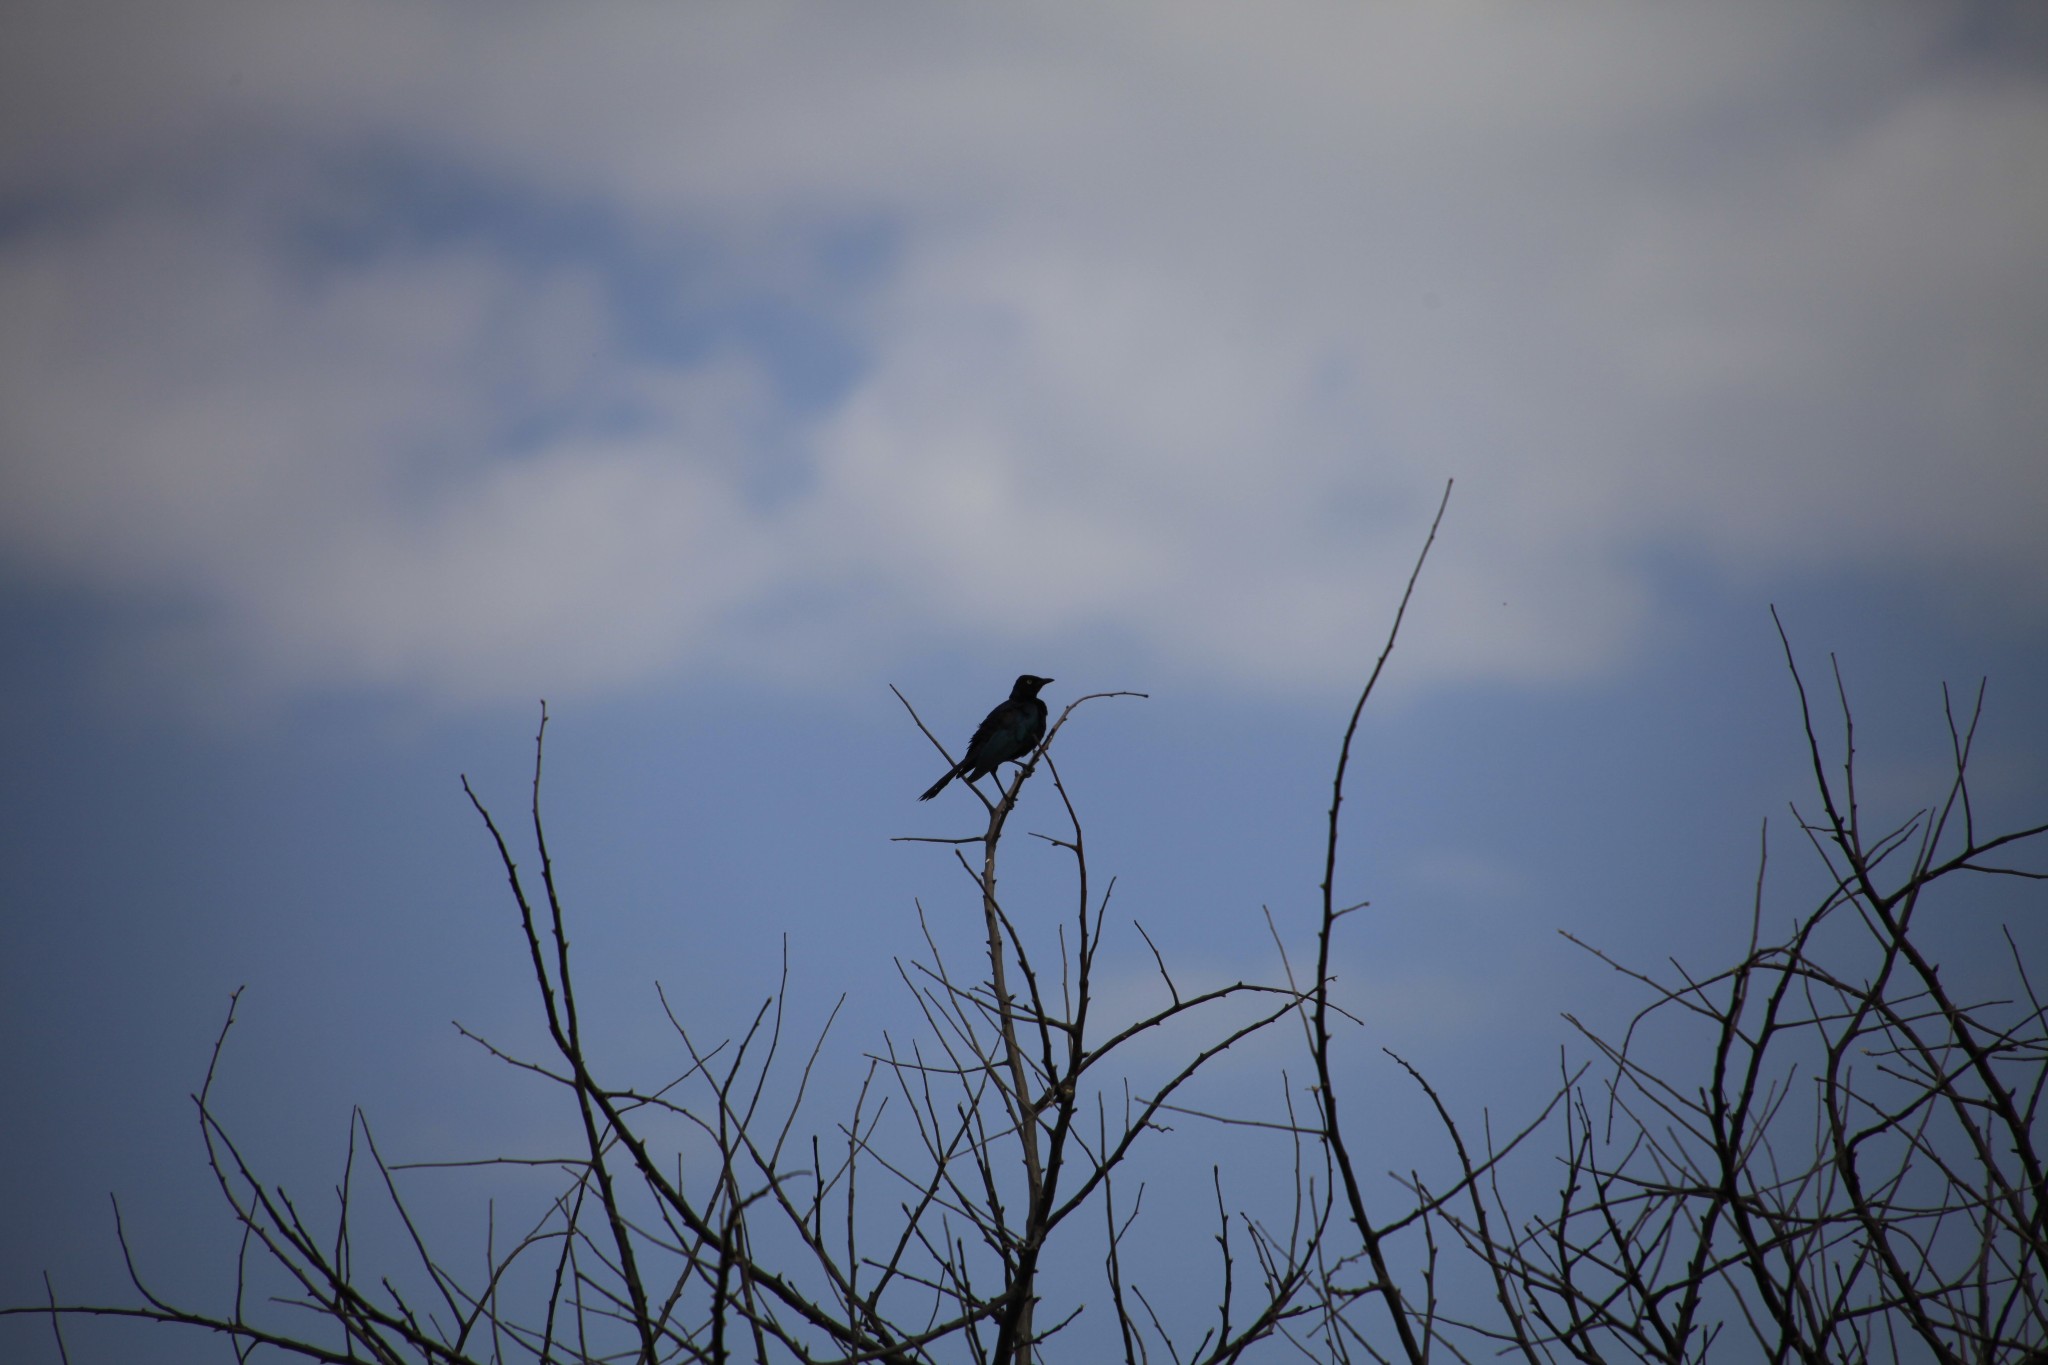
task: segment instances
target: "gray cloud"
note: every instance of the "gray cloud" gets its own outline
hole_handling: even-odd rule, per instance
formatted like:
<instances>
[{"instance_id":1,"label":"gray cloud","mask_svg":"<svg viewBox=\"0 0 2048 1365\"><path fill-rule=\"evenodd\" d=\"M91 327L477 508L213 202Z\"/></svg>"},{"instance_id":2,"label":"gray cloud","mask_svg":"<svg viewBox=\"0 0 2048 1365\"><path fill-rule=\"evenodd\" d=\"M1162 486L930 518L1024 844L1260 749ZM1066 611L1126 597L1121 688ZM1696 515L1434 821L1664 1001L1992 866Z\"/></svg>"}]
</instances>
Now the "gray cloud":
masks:
<instances>
[{"instance_id":1,"label":"gray cloud","mask_svg":"<svg viewBox=\"0 0 2048 1365\"><path fill-rule=\"evenodd\" d=\"M751 6L636 9L196 4L51 8L26 19L0 70L0 406L7 465L0 552L26 573L177 600L212 654L266 687L396 685L457 697L625 685L694 664L773 670L873 641L1103 632L1245 686L1314 689L1348 676L1391 603L1442 478L1462 486L1408 677L1570 678L1624 655L1657 607L1646 557L1674 553L1736 576L1869 569L1998 586L2029 613L2047 605L2048 87L2040 70L1920 9L1694 7L1540 15L1523 7L1174 6L936 15L927 9ZM714 322L698 347L649 345L608 251L680 263L645 288L777 304L828 323L853 352L840 380L796 394L757 334ZM501 192L497 228L406 233L404 190L364 197L342 168L385 156ZM615 226L610 245L519 246L519 215L585 212ZM304 231L338 222L368 231L378 249L305 261ZM884 257L846 278L819 243L873 228Z\"/></svg>"}]
</instances>

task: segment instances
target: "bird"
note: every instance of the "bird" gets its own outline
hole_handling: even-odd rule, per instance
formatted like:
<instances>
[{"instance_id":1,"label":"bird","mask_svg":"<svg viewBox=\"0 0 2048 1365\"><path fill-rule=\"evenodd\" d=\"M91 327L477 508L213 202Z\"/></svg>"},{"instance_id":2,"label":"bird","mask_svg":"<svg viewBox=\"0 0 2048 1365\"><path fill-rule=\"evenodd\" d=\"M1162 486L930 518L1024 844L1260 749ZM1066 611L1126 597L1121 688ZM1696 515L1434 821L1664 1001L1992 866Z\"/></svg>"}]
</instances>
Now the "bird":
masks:
<instances>
[{"instance_id":1,"label":"bird","mask_svg":"<svg viewBox=\"0 0 2048 1365\"><path fill-rule=\"evenodd\" d=\"M973 734L963 758L918 799L932 800L956 777L964 776L971 782L992 773L1004 762L1022 759L1038 745L1046 733L1048 709L1037 693L1054 679L1026 674L1017 677L1008 699L991 710Z\"/></svg>"}]
</instances>

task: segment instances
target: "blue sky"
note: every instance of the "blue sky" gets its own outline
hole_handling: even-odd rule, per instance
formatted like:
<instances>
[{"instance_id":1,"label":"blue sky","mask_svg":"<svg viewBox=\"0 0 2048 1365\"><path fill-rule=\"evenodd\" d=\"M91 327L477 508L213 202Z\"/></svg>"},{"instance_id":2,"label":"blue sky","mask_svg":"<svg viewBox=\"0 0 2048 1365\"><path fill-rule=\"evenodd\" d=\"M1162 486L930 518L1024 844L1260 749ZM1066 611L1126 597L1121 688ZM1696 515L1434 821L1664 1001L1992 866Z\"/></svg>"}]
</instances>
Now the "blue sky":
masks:
<instances>
[{"instance_id":1,"label":"blue sky","mask_svg":"<svg viewBox=\"0 0 2048 1365\"><path fill-rule=\"evenodd\" d=\"M169 1279L209 1285L192 1220L213 1219L187 1100L233 988L247 983L229 1103L277 1172L314 1191L331 1183L352 1102L413 1156L464 1154L476 1133L547 1132L534 1104L455 1037L449 1019L532 1042L535 1021L501 884L456 775L516 813L540 697L551 703L555 843L623 1068L665 1065L653 982L686 995L715 1034L772 990L783 938L807 995L856 994L840 1036L854 1053L908 1018L889 963L919 951L912 898L966 912L957 873L891 835L964 832L967 801L915 804L937 767L886 684L956 743L1021 670L1055 676L1049 699L1130 687L1152 700L1094 703L1063 740L1063 762L1124 905L1192 976L1228 976L1266 951L1260 906L1304 926L1334 745L1446 478L1458 489L1361 751L1350 880L1376 907L1354 927L1346 980L1369 1027L1352 1054L1364 1087L1383 1043L1423 1059L1461 1102L1510 1108L1555 1061L1561 1009L1619 1019L1630 1000L1555 938L1562 927L1641 960L1724 949L1742 930L1760 822L1805 790L1795 711L1766 606L1778 603L1809 670L1838 650L1865 730L1870 800L1907 811L1940 783L1939 683L1991 678L1983 799L2018 824L2048 799L2048 25L2026 7L1043 6L938 12L901 5L547 6L176 2L16 7L0 31L0 881L1 1299L109 1285L111 1188L155 1239ZM1987 887L1958 942L2006 914L2041 949L2040 899ZM1791 912L1804 866L1787 827L1775 845ZM51 1348L5 1326L10 1359Z\"/></svg>"}]
</instances>

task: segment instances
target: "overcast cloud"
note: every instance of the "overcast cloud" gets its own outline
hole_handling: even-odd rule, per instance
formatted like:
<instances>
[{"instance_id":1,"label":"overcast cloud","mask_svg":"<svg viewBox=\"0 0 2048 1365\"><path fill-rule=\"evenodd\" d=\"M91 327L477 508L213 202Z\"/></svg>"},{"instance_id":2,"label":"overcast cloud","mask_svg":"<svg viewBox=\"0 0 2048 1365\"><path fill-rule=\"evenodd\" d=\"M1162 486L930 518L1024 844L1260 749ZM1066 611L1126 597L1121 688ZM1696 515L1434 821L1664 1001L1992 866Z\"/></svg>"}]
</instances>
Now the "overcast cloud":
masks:
<instances>
[{"instance_id":1,"label":"overcast cloud","mask_svg":"<svg viewBox=\"0 0 2048 1365\"><path fill-rule=\"evenodd\" d=\"M17 6L0 47L0 556L20 575L133 604L120 646L267 692L382 686L455 700L637 686L698 667L792 676L886 643L1112 639L1231 684L1282 692L1346 682L1386 614L1444 478L1459 478L1455 544L1435 563L1407 679L1580 677L1617 660L1671 607L1660 568L1733 575L1860 571L2000 600L2027 620L2048 606L2048 93L2041 37L1958 8L1829 6L1536 12L1522 5L1073 7L408 5L360 3Z\"/></svg>"}]
</instances>

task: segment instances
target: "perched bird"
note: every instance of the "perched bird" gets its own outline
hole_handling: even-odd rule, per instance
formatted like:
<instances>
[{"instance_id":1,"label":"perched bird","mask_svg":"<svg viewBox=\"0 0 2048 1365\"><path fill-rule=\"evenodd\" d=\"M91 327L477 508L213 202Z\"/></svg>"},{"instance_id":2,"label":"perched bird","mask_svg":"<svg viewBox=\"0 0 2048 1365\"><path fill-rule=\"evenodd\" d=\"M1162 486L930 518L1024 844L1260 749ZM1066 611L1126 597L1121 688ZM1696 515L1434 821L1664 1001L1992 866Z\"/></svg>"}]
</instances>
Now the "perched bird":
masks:
<instances>
[{"instance_id":1,"label":"perched bird","mask_svg":"<svg viewBox=\"0 0 2048 1365\"><path fill-rule=\"evenodd\" d=\"M918 799L931 800L956 777L964 776L971 782L994 772L1002 763L1024 758L1043 740L1047 725L1047 709L1037 692L1054 679L1025 674L1018 677L1008 699L995 707L980 724L969 743L964 757Z\"/></svg>"}]
</instances>

